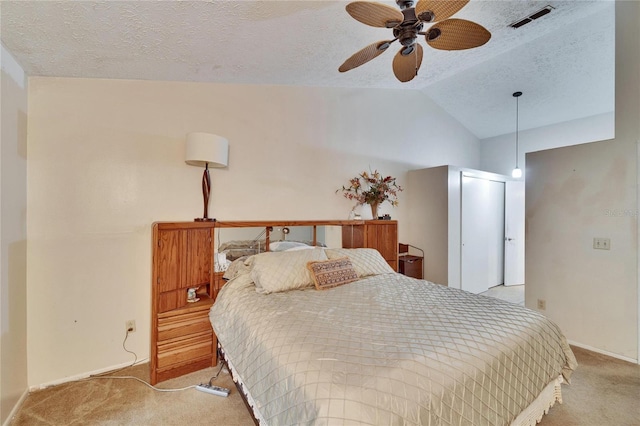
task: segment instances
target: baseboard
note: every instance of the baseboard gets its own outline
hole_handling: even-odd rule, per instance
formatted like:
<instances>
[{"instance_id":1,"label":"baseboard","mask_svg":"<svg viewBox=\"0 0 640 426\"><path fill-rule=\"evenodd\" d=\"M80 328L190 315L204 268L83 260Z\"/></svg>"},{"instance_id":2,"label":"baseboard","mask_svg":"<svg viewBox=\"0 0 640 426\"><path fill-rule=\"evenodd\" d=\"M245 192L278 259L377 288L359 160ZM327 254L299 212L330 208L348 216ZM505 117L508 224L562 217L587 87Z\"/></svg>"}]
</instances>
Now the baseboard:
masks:
<instances>
[{"instance_id":1,"label":"baseboard","mask_svg":"<svg viewBox=\"0 0 640 426\"><path fill-rule=\"evenodd\" d=\"M50 387L66 383L80 380L85 379L91 376L105 373L127 367L131 366L131 362L120 364L89 372L83 373L76 375L67 377L38 385L32 386L29 388L29 392L40 390ZM136 365L146 362L148 362L148 358L136 361Z\"/></svg>"},{"instance_id":2,"label":"baseboard","mask_svg":"<svg viewBox=\"0 0 640 426\"><path fill-rule=\"evenodd\" d=\"M10 425L13 418L18 412L25 400L29 393L29 389L25 389L25 390L5 420L3 424L3 426L8 426Z\"/></svg>"},{"instance_id":3,"label":"baseboard","mask_svg":"<svg viewBox=\"0 0 640 426\"><path fill-rule=\"evenodd\" d=\"M571 340L567 340L569 344L575 346L594 352L614 358L636 364L640 364L640 360L624 356L614 353L603 350L587 345L577 342Z\"/></svg>"}]
</instances>

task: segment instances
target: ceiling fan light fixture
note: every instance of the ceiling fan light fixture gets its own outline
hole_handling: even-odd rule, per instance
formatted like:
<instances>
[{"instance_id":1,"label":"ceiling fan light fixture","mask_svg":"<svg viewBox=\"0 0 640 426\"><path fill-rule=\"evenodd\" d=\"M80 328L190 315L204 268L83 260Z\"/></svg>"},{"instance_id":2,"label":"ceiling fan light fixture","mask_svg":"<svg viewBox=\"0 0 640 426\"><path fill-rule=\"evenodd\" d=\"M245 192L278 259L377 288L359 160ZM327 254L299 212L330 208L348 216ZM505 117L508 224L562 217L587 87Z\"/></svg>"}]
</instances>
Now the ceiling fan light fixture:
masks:
<instances>
[{"instance_id":1,"label":"ceiling fan light fixture","mask_svg":"<svg viewBox=\"0 0 640 426\"><path fill-rule=\"evenodd\" d=\"M401 44L406 47L408 47L414 45L416 41L416 37L415 34L410 34L400 38L400 44Z\"/></svg>"},{"instance_id":2,"label":"ceiling fan light fixture","mask_svg":"<svg viewBox=\"0 0 640 426\"><path fill-rule=\"evenodd\" d=\"M426 33L426 37L427 41L433 41L437 39L441 34L441 30L438 28L432 28Z\"/></svg>"},{"instance_id":3,"label":"ceiling fan light fixture","mask_svg":"<svg viewBox=\"0 0 640 426\"><path fill-rule=\"evenodd\" d=\"M435 20L435 14L431 11L426 11L422 12L417 16L419 20L429 23Z\"/></svg>"},{"instance_id":4,"label":"ceiling fan light fixture","mask_svg":"<svg viewBox=\"0 0 640 426\"><path fill-rule=\"evenodd\" d=\"M415 45L409 45L402 49L401 53L404 57L413 53L415 49Z\"/></svg>"},{"instance_id":5,"label":"ceiling fan light fixture","mask_svg":"<svg viewBox=\"0 0 640 426\"><path fill-rule=\"evenodd\" d=\"M414 2L413 0L396 0L396 4L402 9L404 10L405 9L410 8L413 6Z\"/></svg>"}]
</instances>

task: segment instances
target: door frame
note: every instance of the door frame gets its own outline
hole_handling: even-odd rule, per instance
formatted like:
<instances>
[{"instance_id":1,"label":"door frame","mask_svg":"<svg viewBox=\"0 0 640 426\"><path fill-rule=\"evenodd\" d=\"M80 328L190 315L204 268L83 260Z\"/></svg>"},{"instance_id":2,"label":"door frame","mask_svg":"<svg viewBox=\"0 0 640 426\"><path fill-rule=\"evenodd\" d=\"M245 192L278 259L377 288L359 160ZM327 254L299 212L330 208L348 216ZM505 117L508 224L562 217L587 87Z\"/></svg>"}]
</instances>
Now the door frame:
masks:
<instances>
[{"instance_id":1,"label":"door frame","mask_svg":"<svg viewBox=\"0 0 640 426\"><path fill-rule=\"evenodd\" d=\"M461 197L461 271L460 276L462 289L477 294L484 292L490 288L504 283L505 277L505 249L506 245L505 232L505 216L506 182L500 180L480 178L462 173Z\"/></svg>"},{"instance_id":2,"label":"door frame","mask_svg":"<svg viewBox=\"0 0 640 426\"><path fill-rule=\"evenodd\" d=\"M462 177L465 176L505 182L505 191L507 187L506 182L520 181L524 183L521 179L515 179L510 176L477 170L452 166L448 166L448 186L449 190L448 211L448 286L461 289L461 264L462 248L461 244L462 230L461 212L462 200ZM520 257L524 260L524 239L522 239L522 247L523 253ZM522 219L524 228L524 216ZM524 264L522 270L524 275ZM522 201L524 204L524 197Z\"/></svg>"}]
</instances>

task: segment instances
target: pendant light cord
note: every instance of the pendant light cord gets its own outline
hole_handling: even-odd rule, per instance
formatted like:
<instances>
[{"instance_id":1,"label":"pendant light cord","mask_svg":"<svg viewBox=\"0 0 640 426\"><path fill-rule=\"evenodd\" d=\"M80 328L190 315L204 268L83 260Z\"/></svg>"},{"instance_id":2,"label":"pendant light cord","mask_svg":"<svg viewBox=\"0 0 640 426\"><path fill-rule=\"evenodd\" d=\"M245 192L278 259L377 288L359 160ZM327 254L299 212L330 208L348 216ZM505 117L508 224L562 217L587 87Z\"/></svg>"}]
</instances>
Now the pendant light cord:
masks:
<instances>
[{"instance_id":1,"label":"pendant light cord","mask_svg":"<svg viewBox=\"0 0 640 426\"><path fill-rule=\"evenodd\" d=\"M522 92L518 91L519 92L514 92L512 96L516 98L516 154L516 163L515 161L516 166L514 170L514 172L519 169L519 99L518 99L522 94Z\"/></svg>"},{"instance_id":2,"label":"pendant light cord","mask_svg":"<svg viewBox=\"0 0 640 426\"><path fill-rule=\"evenodd\" d=\"M519 142L518 138L519 130L519 96L520 95L516 96L516 168L518 168L518 164L519 164L518 160L519 154Z\"/></svg>"}]
</instances>

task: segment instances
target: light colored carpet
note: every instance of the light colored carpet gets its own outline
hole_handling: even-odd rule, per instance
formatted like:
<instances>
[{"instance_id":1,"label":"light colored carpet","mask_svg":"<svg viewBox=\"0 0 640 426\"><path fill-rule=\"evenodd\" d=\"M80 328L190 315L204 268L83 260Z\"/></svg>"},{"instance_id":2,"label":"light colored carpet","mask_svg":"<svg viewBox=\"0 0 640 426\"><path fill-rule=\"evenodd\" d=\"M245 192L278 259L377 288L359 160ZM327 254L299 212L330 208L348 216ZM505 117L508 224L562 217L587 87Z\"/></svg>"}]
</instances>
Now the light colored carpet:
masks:
<instances>
[{"instance_id":1,"label":"light colored carpet","mask_svg":"<svg viewBox=\"0 0 640 426\"><path fill-rule=\"evenodd\" d=\"M157 393L134 380L112 380L100 379L69 383L50 388L30 394L13 421L13 425L222 425L253 425L253 421L228 374L221 374L214 384L232 389L231 394L227 399L199 392L193 389L172 393ZM573 347L580 366L572 377L572 385L562 385L564 403L555 405L541 421L540 426L627 426L640 425L640 366ZM161 387L181 387L208 381L218 368L211 368L161 383ZM147 364L129 368L115 374L120 375L130 374L147 379L149 373Z\"/></svg>"},{"instance_id":2,"label":"light colored carpet","mask_svg":"<svg viewBox=\"0 0 640 426\"><path fill-rule=\"evenodd\" d=\"M62 425L226 425L232 426L253 425L253 421L229 374L223 372L212 384L231 389L231 394L225 398L212 395L192 389L175 392L156 392L138 381L127 379L94 379L67 383L29 394L11 425L57 426ZM179 388L206 382L219 371L219 367L212 367L160 383L155 387L162 388ZM116 376L130 375L149 381L149 363L144 363L112 374Z\"/></svg>"}]
</instances>

